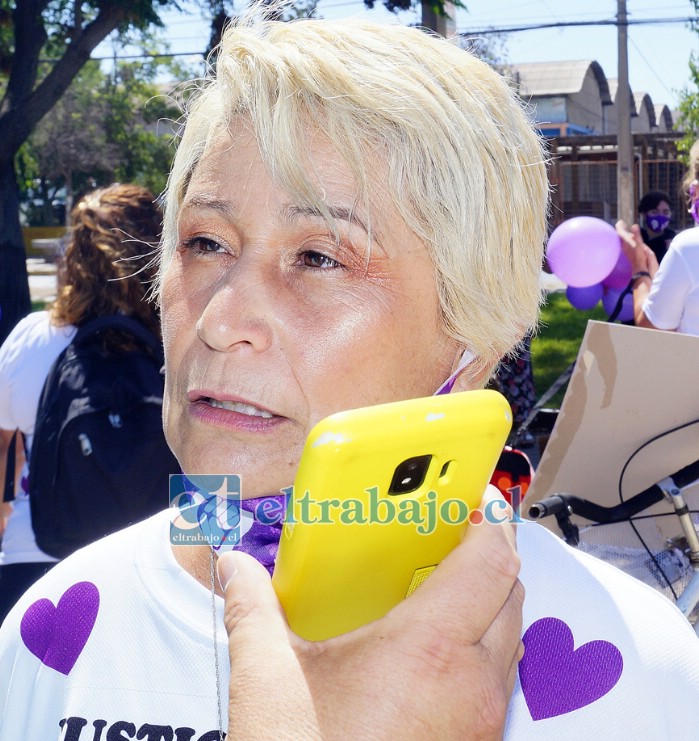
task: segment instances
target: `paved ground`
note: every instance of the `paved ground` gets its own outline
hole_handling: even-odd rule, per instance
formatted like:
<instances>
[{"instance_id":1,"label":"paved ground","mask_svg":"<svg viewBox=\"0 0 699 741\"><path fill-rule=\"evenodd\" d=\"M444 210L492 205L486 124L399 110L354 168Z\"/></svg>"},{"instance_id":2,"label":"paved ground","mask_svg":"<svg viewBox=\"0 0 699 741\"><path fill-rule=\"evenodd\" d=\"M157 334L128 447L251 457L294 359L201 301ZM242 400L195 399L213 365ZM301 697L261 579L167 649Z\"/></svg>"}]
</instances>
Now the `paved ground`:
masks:
<instances>
[{"instance_id":1,"label":"paved ground","mask_svg":"<svg viewBox=\"0 0 699 741\"><path fill-rule=\"evenodd\" d=\"M542 287L548 291L562 291L566 289L567 285L554 275L542 271L541 276L541 281Z\"/></svg>"},{"instance_id":2,"label":"paved ground","mask_svg":"<svg viewBox=\"0 0 699 741\"><path fill-rule=\"evenodd\" d=\"M39 258L29 258L27 261L27 268L29 275L29 282L31 301L49 301L55 299L56 289L56 265Z\"/></svg>"}]
</instances>

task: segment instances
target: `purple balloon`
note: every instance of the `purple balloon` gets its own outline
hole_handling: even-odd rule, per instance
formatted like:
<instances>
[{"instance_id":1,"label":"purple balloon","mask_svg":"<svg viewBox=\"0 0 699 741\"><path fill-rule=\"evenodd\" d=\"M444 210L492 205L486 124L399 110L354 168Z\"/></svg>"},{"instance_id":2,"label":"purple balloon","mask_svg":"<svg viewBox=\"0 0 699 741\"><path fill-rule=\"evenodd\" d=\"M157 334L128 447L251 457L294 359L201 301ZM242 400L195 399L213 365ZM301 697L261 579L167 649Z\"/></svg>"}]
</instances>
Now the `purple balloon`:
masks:
<instances>
[{"instance_id":1,"label":"purple balloon","mask_svg":"<svg viewBox=\"0 0 699 741\"><path fill-rule=\"evenodd\" d=\"M623 290L609 288L605 289L602 301L605 312L610 316L614 309ZM634 306L632 293L628 293L624 298L621 310L615 321L631 321L634 317Z\"/></svg>"},{"instance_id":2,"label":"purple balloon","mask_svg":"<svg viewBox=\"0 0 699 741\"><path fill-rule=\"evenodd\" d=\"M625 288L629 282L632 276L632 270L630 262L623 250L620 250L619 257L616 264L608 276L602 282L603 287L621 290Z\"/></svg>"},{"instance_id":3,"label":"purple balloon","mask_svg":"<svg viewBox=\"0 0 699 741\"><path fill-rule=\"evenodd\" d=\"M580 287L568 286L566 290L566 295L572 306L582 311L591 309L595 307L603 297L603 287L600 282L590 286Z\"/></svg>"},{"instance_id":4,"label":"purple balloon","mask_svg":"<svg viewBox=\"0 0 699 741\"><path fill-rule=\"evenodd\" d=\"M565 221L556 228L549 237L546 254L550 268L564 283L574 287L586 287L602 281L609 275L618 260L620 251L620 239L613 227L601 219L581 215Z\"/></svg>"}]
</instances>

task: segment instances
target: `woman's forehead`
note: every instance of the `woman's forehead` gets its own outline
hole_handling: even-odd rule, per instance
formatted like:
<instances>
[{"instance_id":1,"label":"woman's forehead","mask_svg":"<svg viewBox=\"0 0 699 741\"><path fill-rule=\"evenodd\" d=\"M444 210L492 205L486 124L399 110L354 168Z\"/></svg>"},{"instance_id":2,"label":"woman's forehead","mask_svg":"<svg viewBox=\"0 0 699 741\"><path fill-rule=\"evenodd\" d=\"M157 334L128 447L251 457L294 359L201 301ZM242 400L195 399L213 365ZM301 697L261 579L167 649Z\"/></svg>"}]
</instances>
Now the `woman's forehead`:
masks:
<instances>
[{"instance_id":1,"label":"woman's forehead","mask_svg":"<svg viewBox=\"0 0 699 741\"><path fill-rule=\"evenodd\" d=\"M366 184L358 183L357 171L320 130L309 131L306 149L280 161L265 156L256 136L249 123L241 122L241 126L213 139L194 168L180 207L180 211L196 205L210 205L221 209L224 201L235 202L266 180L287 213L293 215L303 212L320 211L326 218L350 220L374 236L372 240L380 244L381 223L399 218L386 187L387 166L382 153L377 150L367 153L365 164Z\"/></svg>"}]
</instances>

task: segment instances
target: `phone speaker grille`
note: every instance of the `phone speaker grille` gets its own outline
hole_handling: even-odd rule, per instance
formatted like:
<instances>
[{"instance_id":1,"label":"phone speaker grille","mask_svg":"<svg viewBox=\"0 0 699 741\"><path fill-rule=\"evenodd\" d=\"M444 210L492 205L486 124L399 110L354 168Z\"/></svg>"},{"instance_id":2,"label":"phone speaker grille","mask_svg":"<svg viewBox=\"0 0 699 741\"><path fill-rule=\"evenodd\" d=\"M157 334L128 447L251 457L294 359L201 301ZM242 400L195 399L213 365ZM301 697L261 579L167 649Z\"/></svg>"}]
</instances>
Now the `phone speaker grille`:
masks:
<instances>
[{"instance_id":1,"label":"phone speaker grille","mask_svg":"<svg viewBox=\"0 0 699 741\"><path fill-rule=\"evenodd\" d=\"M420 586L436 567L436 565L430 565L432 566L423 567L415 570L406 593L406 597L410 595Z\"/></svg>"}]
</instances>

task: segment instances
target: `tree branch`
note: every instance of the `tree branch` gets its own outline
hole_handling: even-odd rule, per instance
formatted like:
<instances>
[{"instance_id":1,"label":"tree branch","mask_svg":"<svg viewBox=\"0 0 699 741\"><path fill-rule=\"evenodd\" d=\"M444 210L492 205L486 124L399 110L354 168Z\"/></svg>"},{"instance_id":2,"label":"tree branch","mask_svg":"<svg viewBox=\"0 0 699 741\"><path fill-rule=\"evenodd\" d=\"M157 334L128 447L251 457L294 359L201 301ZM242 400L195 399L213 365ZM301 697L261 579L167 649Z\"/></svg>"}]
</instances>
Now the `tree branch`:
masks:
<instances>
[{"instance_id":1,"label":"tree branch","mask_svg":"<svg viewBox=\"0 0 699 741\"><path fill-rule=\"evenodd\" d=\"M0 128L4 132L0 144L0 161L12 157L30 134L34 127L62 96L78 72L88 59L95 47L124 21L129 15L129 9L124 5L109 5L98 14L94 20L85 27L72 43L68 45L64 54L44 80L32 91L21 96L22 105L17 97L11 100L11 106L4 107L0 115ZM26 90L28 84L25 79L15 83L18 90ZM12 76L22 76L22 68L14 67ZM45 36L44 26L40 24L42 30Z\"/></svg>"},{"instance_id":2,"label":"tree branch","mask_svg":"<svg viewBox=\"0 0 699 741\"><path fill-rule=\"evenodd\" d=\"M31 93L36 81L40 52L47 39L47 35L42 19L42 15L48 4L48 0L18 0L12 15L14 30L14 53L12 59L12 65L4 98L0 107L0 114L15 107L22 100L27 98Z\"/></svg>"}]
</instances>

